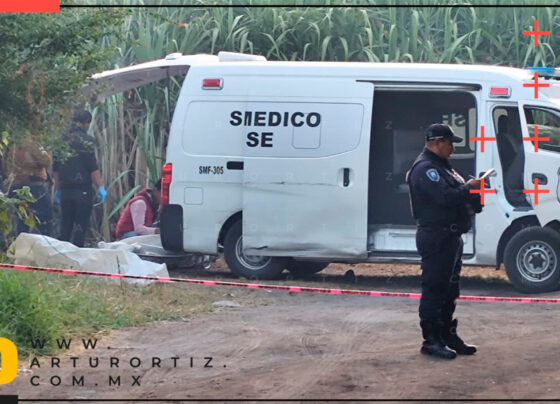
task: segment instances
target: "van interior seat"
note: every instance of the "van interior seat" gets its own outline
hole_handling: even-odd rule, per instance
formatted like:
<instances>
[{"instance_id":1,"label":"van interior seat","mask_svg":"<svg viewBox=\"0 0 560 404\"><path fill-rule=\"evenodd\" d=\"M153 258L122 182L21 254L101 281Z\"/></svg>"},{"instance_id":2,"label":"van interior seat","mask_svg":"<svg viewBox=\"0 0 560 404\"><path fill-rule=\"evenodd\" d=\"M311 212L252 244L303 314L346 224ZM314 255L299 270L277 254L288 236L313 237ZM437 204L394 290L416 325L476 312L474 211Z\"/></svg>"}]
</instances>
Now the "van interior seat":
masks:
<instances>
[{"instance_id":1,"label":"van interior seat","mask_svg":"<svg viewBox=\"0 0 560 404\"><path fill-rule=\"evenodd\" d=\"M528 207L529 205L523 192L524 186L523 176L524 164L524 152L521 133L515 133L520 130L520 124L517 125L518 129L516 132L516 125L510 125L510 120L508 115L503 115L498 118L496 138L503 170L503 181L506 198L510 204L515 207Z\"/></svg>"},{"instance_id":2,"label":"van interior seat","mask_svg":"<svg viewBox=\"0 0 560 404\"><path fill-rule=\"evenodd\" d=\"M509 135L509 123L507 115L503 115L498 118L498 125L497 141L499 146L501 154L503 171L507 171L511 165L515 157L518 148L515 147L513 140Z\"/></svg>"}]
</instances>

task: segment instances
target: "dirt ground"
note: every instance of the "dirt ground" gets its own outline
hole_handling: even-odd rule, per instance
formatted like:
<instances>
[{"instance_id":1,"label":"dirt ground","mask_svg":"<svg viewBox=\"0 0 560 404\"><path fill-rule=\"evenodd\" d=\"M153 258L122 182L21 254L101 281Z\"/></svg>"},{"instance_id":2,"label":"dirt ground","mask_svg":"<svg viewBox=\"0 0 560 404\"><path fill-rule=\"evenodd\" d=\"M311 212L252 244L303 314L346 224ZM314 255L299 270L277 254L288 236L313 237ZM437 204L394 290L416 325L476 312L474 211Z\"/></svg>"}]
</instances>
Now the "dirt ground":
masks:
<instances>
[{"instance_id":1,"label":"dirt ground","mask_svg":"<svg viewBox=\"0 0 560 404\"><path fill-rule=\"evenodd\" d=\"M17 393L22 398L122 399L126 398L161 399L279 399L311 400L332 399L497 399L560 399L559 305L461 301L458 305L459 332L466 341L478 344L479 351L474 357L459 357L453 361L442 361L419 355L420 333L417 314L418 301L410 298L382 298L226 288L227 299L234 302L242 296L253 295L260 304L254 306L220 307L215 312L196 318L154 323L144 327L115 331L100 339L95 350L75 348L59 356L60 368L51 368L48 358L38 358L42 367L29 369L30 362L23 362L16 381L0 388L2 394ZM328 268L325 276L315 276L312 281L293 281L286 279L279 283L308 284L349 289L362 288L380 290L418 292L419 281L417 265L372 265L334 265ZM490 268L466 268L462 293L472 295L520 296L504 279L503 273ZM219 262L213 270L173 273L173 276L228 278ZM108 386L108 377L121 376L121 386ZM84 386L71 386L73 377L84 376ZM88 363L90 357L99 357L99 367L91 368ZM49 381L54 376L60 377L61 385L55 388ZM110 367L110 357L119 358L119 368ZM135 356L142 364L134 369L129 360ZM153 367L153 356L161 359L160 367ZM560 298L560 292L538 296ZM71 356L78 358L76 367L72 366ZM33 376L35 381L42 383L35 387L30 384ZM140 385L131 386L137 376ZM178 357L175 367L172 357Z\"/></svg>"}]
</instances>

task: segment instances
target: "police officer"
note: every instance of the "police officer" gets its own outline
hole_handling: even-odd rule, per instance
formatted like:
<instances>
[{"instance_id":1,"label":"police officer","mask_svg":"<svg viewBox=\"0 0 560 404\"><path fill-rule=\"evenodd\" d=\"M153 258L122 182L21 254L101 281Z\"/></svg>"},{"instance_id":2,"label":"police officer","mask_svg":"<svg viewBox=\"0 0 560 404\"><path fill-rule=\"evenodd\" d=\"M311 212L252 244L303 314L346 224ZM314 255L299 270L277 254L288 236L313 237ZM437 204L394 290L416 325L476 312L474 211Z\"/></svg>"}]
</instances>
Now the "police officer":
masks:
<instances>
[{"instance_id":1,"label":"police officer","mask_svg":"<svg viewBox=\"0 0 560 404\"><path fill-rule=\"evenodd\" d=\"M482 210L479 194L470 193L470 189L480 189L480 179L471 178L466 182L451 166L448 159L454 151L454 143L462 141L447 124L432 124L427 130L425 147L408 172L406 178L410 191L412 213L417 222L416 245L421 258L422 276L422 293L419 310L420 323L424 340L420 351L424 354L446 359L453 359L458 355L473 355L477 347L466 344L456 333L457 321L453 319L456 299L459 295L459 279L462 262L463 242L460 234L468 232L471 227L474 214Z\"/></svg>"},{"instance_id":2,"label":"police officer","mask_svg":"<svg viewBox=\"0 0 560 404\"><path fill-rule=\"evenodd\" d=\"M72 241L77 247L83 247L86 233L88 227L93 206L92 189L92 181L97 186L98 200L103 203L107 194L103 184L94 151L94 145L95 139L87 133L92 117L87 110L79 110L74 113L73 120L73 125L70 131L63 136L64 140L69 144L71 154L67 159L56 158L53 165L53 174L55 181L55 201L60 203L62 219L60 234L60 239L64 241Z\"/></svg>"}]
</instances>

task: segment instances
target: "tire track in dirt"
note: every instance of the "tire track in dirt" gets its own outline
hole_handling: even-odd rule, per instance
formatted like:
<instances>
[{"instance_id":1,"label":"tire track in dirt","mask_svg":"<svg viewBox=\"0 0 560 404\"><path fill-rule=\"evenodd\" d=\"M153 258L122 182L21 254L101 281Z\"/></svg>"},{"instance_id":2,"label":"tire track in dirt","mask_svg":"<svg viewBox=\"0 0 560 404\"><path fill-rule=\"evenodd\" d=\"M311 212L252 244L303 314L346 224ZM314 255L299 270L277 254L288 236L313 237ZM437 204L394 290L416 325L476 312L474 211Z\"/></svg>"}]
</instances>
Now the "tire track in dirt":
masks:
<instances>
[{"instance_id":1,"label":"tire track in dirt","mask_svg":"<svg viewBox=\"0 0 560 404\"><path fill-rule=\"evenodd\" d=\"M352 343L343 345L339 353L341 357L338 367L346 371L341 375L339 371L334 372L330 382L342 386L346 393L359 389L368 388L373 384L393 383L390 376L382 367L371 365L376 363L374 359L380 345L386 345L386 334L393 335L394 322L387 321L386 314L383 310L369 309L361 309L349 312L345 318L343 323L347 330L346 337ZM372 372L356 372L355 369L363 366L370 367L375 370L375 380L372 380Z\"/></svg>"},{"instance_id":2,"label":"tire track in dirt","mask_svg":"<svg viewBox=\"0 0 560 404\"><path fill-rule=\"evenodd\" d=\"M343 305L337 306L325 321L331 327L315 328L313 334L307 332L299 338L299 347L304 356L299 361L299 366L304 366L307 361L307 372L301 372L298 379L269 392L273 397L275 392L282 393L284 397L294 397L303 398L320 394L321 386L338 385L346 392L351 392L357 388L372 384L370 374L354 371L354 367L367 361L375 351L364 350L364 347L375 346L382 337L379 333L374 332L374 328L381 327L388 331L388 325L385 321L378 322L380 316L382 321L384 315L371 309L360 308L356 313ZM379 370L376 374L378 379L389 382L385 372Z\"/></svg>"},{"instance_id":3,"label":"tire track in dirt","mask_svg":"<svg viewBox=\"0 0 560 404\"><path fill-rule=\"evenodd\" d=\"M257 327L250 325L245 321L243 321L242 329L240 332L241 335L248 337L248 341L245 337L245 344L239 344L238 348L232 352L230 360L242 359L246 359L249 354L253 353L258 350L262 343L262 333Z\"/></svg>"}]
</instances>

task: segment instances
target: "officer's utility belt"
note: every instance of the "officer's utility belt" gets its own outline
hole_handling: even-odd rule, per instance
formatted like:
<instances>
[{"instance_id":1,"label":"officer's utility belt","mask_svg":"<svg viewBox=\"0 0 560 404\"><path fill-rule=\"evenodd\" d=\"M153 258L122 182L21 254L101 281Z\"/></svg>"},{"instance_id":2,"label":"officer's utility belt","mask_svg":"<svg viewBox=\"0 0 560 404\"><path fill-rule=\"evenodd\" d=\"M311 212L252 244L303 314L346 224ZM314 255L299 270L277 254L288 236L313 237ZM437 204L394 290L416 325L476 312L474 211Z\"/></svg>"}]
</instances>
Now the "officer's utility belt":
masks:
<instances>
[{"instance_id":1,"label":"officer's utility belt","mask_svg":"<svg viewBox=\"0 0 560 404\"><path fill-rule=\"evenodd\" d=\"M465 232L455 223L448 225L439 224L431 223L418 223L418 228L420 229L424 229L438 231L446 232L450 234L451 235L455 234L456 235L460 235Z\"/></svg>"},{"instance_id":2,"label":"officer's utility belt","mask_svg":"<svg viewBox=\"0 0 560 404\"><path fill-rule=\"evenodd\" d=\"M67 190L78 189L80 190L85 189L91 189L92 185L91 181L88 183L61 183L60 186L61 189L69 189Z\"/></svg>"}]
</instances>

